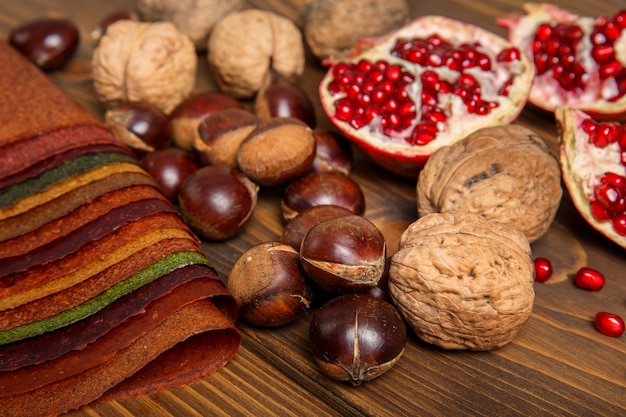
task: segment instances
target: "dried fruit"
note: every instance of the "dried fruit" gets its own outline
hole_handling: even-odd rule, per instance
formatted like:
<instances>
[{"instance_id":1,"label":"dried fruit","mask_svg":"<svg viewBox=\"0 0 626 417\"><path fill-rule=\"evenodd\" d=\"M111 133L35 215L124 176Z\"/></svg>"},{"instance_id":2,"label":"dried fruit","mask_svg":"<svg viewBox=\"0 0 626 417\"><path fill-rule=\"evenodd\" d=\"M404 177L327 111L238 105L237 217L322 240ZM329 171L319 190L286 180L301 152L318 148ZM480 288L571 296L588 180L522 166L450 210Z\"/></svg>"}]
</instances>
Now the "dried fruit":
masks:
<instances>
[{"instance_id":1,"label":"dried fruit","mask_svg":"<svg viewBox=\"0 0 626 417\"><path fill-rule=\"evenodd\" d=\"M531 243L542 237L548 230L554 219L562 197L561 174L558 161L541 137L531 130L520 125L503 125L480 129L457 143L438 149L428 161L418 179L417 192L418 211L420 216L435 212L452 212L457 210L478 213L490 220L514 226L525 234Z\"/></svg>"},{"instance_id":2,"label":"dried fruit","mask_svg":"<svg viewBox=\"0 0 626 417\"><path fill-rule=\"evenodd\" d=\"M533 280L534 271L529 242L522 232L512 227L487 220L478 214L457 212L453 213L435 213L420 218L406 229L401 238L398 251L392 256L389 271L389 289L392 300L418 336L425 341L447 349L490 350L504 345L512 340L531 314L534 298Z\"/></svg>"},{"instance_id":3,"label":"dried fruit","mask_svg":"<svg viewBox=\"0 0 626 417\"><path fill-rule=\"evenodd\" d=\"M406 327L401 317L391 304L383 300L363 294L347 294L336 298L323 305L315 314L310 324L309 333L313 356L321 371L332 379L349 382L355 386L379 376L393 367L402 356L406 343Z\"/></svg>"},{"instance_id":4,"label":"dried fruit","mask_svg":"<svg viewBox=\"0 0 626 417\"><path fill-rule=\"evenodd\" d=\"M24 23L11 31L8 39L8 43L29 59L37 66L46 71L56 70L64 66L73 56L77 50L80 39L78 28L72 21L65 19L42 18Z\"/></svg>"},{"instance_id":5,"label":"dried fruit","mask_svg":"<svg viewBox=\"0 0 626 417\"><path fill-rule=\"evenodd\" d=\"M377 163L393 172L414 178L432 152L440 147L454 143L479 128L513 121L524 107L534 74L533 65L524 54L507 41L490 32L469 24L438 16L425 16L416 19L399 30L374 41L372 46L349 60L335 62L322 80L319 89L322 106L334 124L349 138Z\"/></svg>"},{"instance_id":6,"label":"dried fruit","mask_svg":"<svg viewBox=\"0 0 626 417\"><path fill-rule=\"evenodd\" d=\"M232 12L219 21L214 27L209 38L207 58L214 77L221 91L238 98L250 98L256 94L274 72L288 80L295 80L303 73L305 60L302 36L300 31L291 20L269 11L254 9Z\"/></svg>"},{"instance_id":7,"label":"dried fruit","mask_svg":"<svg viewBox=\"0 0 626 417\"><path fill-rule=\"evenodd\" d=\"M553 268L550 260L542 257L538 257L533 260L534 261L535 275L535 282L543 283L550 279L553 273Z\"/></svg>"},{"instance_id":8,"label":"dried fruit","mask_svg":"<svg viewBox=\"0 0 626 417\"><path fill-rule=\"evenodd\" d=\"M583 111L569 108L558 108L555 114L561 133L560 159L563 181L577 210L591 226L620 246L626 249L626 125L615 122L599 122Z\"/></svg>"},{"instance_id":9,"label":"dried fruit","mask_svg":"<svg viewBox=\"0 0 626 417\"><path fill-rule=\"evenodd\" d=\"M523 6L527 15L517 15L507 16L498 20L499 24L509 29L509 40L531 58L536 68L536 75L529 97L529 102L545 110L553 111L559 106L571 106L582 107L593 113L608 115L626 112L626 13L626 9L619 11L612 16L582 17L550 4L529 3Z\"/></svg>"},{"instance_id":10,"label":"dried fruit","mask_svg":"<svg viewBox=\"0 0 626 417\"><path fill-rule=\"evenodd\" d=\"M575 280L575 284L580 288L581 288L593 291L598 291L602 289L605 283L605 277L601 272L591 268L587 267L581 267L576 273L574 278Z\"/></svg>"},{"instance_id":11,"label":"dried fruit","mask_svg":"<svg viewBox=\"0 0 626 417\"><path fill-rule=\"evenodd\" d=\"M625 323L623 319L617 315L612 313L606 312L597 312L594 318L594 325L597 330L601 333L607 336L614 337L620 337L625 330Z\"/></svg>"}]
</instances>

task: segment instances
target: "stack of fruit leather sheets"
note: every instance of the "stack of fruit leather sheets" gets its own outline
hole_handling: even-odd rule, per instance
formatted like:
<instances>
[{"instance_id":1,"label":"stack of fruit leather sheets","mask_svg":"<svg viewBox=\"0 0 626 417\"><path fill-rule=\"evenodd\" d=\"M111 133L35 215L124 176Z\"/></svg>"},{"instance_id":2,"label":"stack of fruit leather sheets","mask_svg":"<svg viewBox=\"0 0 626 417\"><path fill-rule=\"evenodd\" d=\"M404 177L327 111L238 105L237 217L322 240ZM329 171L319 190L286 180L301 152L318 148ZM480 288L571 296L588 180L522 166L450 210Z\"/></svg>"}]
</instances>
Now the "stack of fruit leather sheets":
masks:
<instances>
[{"instance_id":1,"label":"stack of fruit leather sheets","mask_svg":"<svg viewBox=\"0 0 626 417\"><path fill-rule=\"evenodd\" d=\"M115 400L152 393L205 379L225 365L235 355L242 338L235 326L237 306L202 251L201 243L139 165L131 150L117 141L99 120L67 95L42 72L0 40L0 417L57 415L95 401Z\"/></svg>"}]
</instances>

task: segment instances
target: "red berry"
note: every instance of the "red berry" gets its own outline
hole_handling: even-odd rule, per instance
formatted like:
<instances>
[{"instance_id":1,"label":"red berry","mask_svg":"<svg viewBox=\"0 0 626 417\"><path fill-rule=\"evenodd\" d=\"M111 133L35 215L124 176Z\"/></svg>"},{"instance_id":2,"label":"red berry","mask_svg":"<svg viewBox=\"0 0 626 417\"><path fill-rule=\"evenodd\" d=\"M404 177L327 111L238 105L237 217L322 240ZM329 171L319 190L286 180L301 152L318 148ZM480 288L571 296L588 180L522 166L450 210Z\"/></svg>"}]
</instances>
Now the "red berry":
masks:
<instances>
[{"instance_id":1,"label":"red berry","mask_svg":"<svg viewBox=\"0 0 626 417\"><path fill-rule=\"evenodd\" d=\"M625 329L625 324L623 319L617 315L612 313L606 312L598 312L595 316L594 320L594 324L597 330L601 333L607 336L614 337L620 337Z\"/></svg>"},{"instance_id":2,"label":"red berry","mask_svg":"<svg viewBox=\"0 0 626 417\"><path fill-rule=\"evenodd\" d=\"M546 258L539 257L534 259L535 277L535 282L541 283L545 282L552 276L553 272L553 268L551 262Z\"/></svg>"},{"instance_id":3,"label":"red berry","mask_svg":"<svg viewBox=\"0 0 626 417\"><path fill-rule=\"evenodd\" d=\"M581 267L575 275L575 282L578 287L581 288L593 291L597 291L603 288L605 282L605 278L602 273L598 271L588 267Z\"/></svg>"}]
</instances>

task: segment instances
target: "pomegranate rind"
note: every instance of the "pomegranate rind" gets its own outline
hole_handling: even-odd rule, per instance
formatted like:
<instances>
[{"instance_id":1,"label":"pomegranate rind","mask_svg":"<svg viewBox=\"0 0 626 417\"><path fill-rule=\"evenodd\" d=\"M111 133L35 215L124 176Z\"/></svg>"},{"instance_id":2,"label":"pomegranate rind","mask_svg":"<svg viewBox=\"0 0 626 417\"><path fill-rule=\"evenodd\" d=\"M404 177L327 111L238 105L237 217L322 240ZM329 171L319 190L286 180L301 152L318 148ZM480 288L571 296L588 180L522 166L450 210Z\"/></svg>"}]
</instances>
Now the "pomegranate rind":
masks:
<instances>
[{"instance_id":1,"label":"pomegranate rind","mask_svg":"<svg viewBox=\"0 0 626 417\"><path fill-rule=\"evenodd\" d=\"M574 206L587 223L596 230L621 247L626 248L626 237L620 235L614 230L610 221L598 221L593 217L590 206L590 200L593 187L599 183L602 175L608 171L615 172L626 177L626 168L619 163L619 159L612 163L599 155L590 151L593 145L588 144L588 137L580 127L583 120L592 117L580 109L561 107L556 109L555 116L560 133L560 161L563 180Z\"/></svg>"},{"instance_id":2,"label":"pomegranate rind","mask_svg":"<svg viewBox=\"0 0 626 417\"><path fill-rule=\"evenodd\" d=\"M606 95L610 95L613 88L608 82L602 83L596 70L589 71L592 60L589 56L583 62L589 76L587 87L584 92L576 91L565 91L552 76L552 70L535 77L528 98L530 104L548 112L555 112L557 107L575 107L583 110L597 120L618 119L626 118L626 94L616 101L610 101L601 97L599 92L604 90ZM526 3L522 7L526 14L512 13L496 20L498 25L508 30L508 40L519 48L533 62L532 41L539 25L548 22L575 23L583 30L587 39L594 26L595 18L577 15L554 5L545 3Z\"/></svg>"},{"instance_id":3,"label":"pomegranate rind","mask_svg":"<svg viewBox=\"0 0 626 417\"><path fill-rule=\"evenodd\" d=\"M431 154L440 147L452 144L478 129L496 124L505 124L516 120L526 104L529 92L535 73L534 65L523 53L516 65L516 70L508 96L497 96L498 107L494 109L486 116L475 116L468 113L461 100L453 105L453 115L449 118L448 129L440 132L434 140L424 145L412 145L401 138L392 138L381 133L374 133L368 128L355 129L346 122L337 120L334 116L334 102L343 96L332 96L328 90L328 86L333 80L332 71L334 66L342 62L354 63L362 59L368 59L372 61L384 60L391 64L399 64L406 70L414 74L417 81L420 74L432 67L422 67L393 56L389 53L398 38L426 37L436 34L447 40L456 40L460 43L467 42L476 42L487 48L494 57L502 50L514 47L508 40L484 29L471 24L440 16L433 15L419 17L397 30L379 38L365 40L357 44L356 54L344 61L325 62L329 69L319 85L319 91L322 107L334 125L372 160L387 170L405 177L416 178ZM416 104L419 108L420 100L413 97Z\"/></svg>"}]
</instances>

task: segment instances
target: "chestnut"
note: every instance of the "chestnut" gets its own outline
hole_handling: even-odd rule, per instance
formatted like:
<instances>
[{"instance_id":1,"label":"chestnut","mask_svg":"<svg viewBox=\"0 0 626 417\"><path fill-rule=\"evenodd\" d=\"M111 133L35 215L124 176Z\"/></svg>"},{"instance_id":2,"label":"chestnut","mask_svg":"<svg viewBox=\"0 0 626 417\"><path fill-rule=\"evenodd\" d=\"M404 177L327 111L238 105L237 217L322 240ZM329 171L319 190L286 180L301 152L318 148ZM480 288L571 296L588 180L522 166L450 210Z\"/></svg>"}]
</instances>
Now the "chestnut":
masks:
<instances>
[{"instance_id":1,"label":"chestnut","mask_svg":"<svg viewBox=\"0 0 626 417\"><path fill-rule=\"evenodd\" d=\"M256 115L262 120L268 120L275 117L291 117L302 121L312 128L316 126L316 117L313 103L307 94L295 83L285 79L284 77L274 76L265 84L257 94L254 103L254 110Z\"/></svg>"},{"instance_id":2,"label":"chestnut","mask_svg":"<svg viewBox=\"0 0 626 417\"><path fill-rule=\"evenodd\" d=\"M181 185L178 197L181 213L191 228L199 235L209 240L224 240L234 236L243 228L252 215L256 205L259 187L239 171L225 166L207 166L199 169L190 175Z\"/></svg>"},{"instance_id":3,"label":"chestnut","mask_svg":"<svg viewBox=\"0 0 626 417\"><path fill-rule=\"evenodd\" d=\"M67 19L41 18L24 23L11 31L8 39L8 43L44 71L50 71L60 69L71 59L77 50L80 39L78 28L73 22Z\"/></svg>"},{"instance_id":4,"label":"chestnut","mask_svg":"<svg viewBox=\"0 0 626 417\"><path fill-rule=\"evenodd\" d=\"M200 165L224 165L237 168L237 154L239 147L248 134L257 127L260 121L255 115L243 109L225 109L213 113L203 118L197 127L198 136L195 139L193 145L194 152Z\"/></svg>"},{"instance_id":5,"label":"chestnut","mask_svg":"<svg viewBox=\"0 0 626 417\"><path fill-rule=\"evenodd\" d=\"M151 152L158 149L163 149L169 147L172 141L171 136L171 125L169 117L157 106L151 103L143 101L123 101L112 104L107 110L104 118L107 126L118 139L134 150L138 155L142 156L147 152Z\"/></svg>"},{"instance_id":6,"label":"chestnut","mask_svg":"<svg viewBox=\"0 0 626 417\"><path fill-rule=\"evenodd\" d=\"M353 214L351 211L344 207L333 205L317 205L309 208L303 211L287 223L283 230L281 237L281 241L291 246L299 252L302 240L310 229L322 221L346 215Z\"/></svg>"},{"instance_id":7,"label":"chestnut","mask_svg":"<svg viewBox=\"0 0 626 417\"><path fill-rule=\"evenodd\" d=\"M313 316L309 329L309 336L314 360L325 375L335 380L348 382L355 386L379 376L393 367L402 356L407 342L406 325L397 310L388 302L365 294L347 294L335 298L324 304Z\"/></svg>"},{"instance_id":8,"label":"chestnut","mask_svg":"<svg viewBox=\"0 0 626 417\"><path fill-rule=\"evenodd\" d=\"M288 221L292 219L304 210L317 205L337 205L348 209L358 215L363 215L365 211L365 197L361 187L349 176L336 171L325 171L321 172L311 172L293 181L285 188L281 201L281 207L283 218Z\"/></svg>"},{"instance_id":9,"label":"chestnut","mask_svg":"<svg viewBox=\"0 0 626 417\"><path fill-rule=\"evenodd\" d=\"M315 156L315 141L311 128L299 119L277 117L261 122L243 141L237 151L237 163L240 169L251 179L261 185L271 186L285 184L309 171Z\"/></svg>"},{"instance_id":10,"label":"chestnut","mask_svg":"<svg viewBox=\"0 0 626 417\"><path fill-rule=\"evenodd\" d=\"M312 165L312 171L337 171L346 175L351 174L353 159L353 152L349 143L337 133L328 130L317 128L313 132L316 142L316 155Z\"/></svg>"},{"instance_id":11,"label":"chestnut","mask_svg":"<svg viewBox=\"0 0 626 417\"><path fill-rule=\"evenodd\" d=\"M234 98L224 93L216 91L203 91L190 96L178 104L170 114L172 129L172 135L174 143L177 147L187 150L191 150L198 137L198 126L203 119L211 114L222 110L231 109L244 109L243 105Z\"/></svg>"},{"instance_id":12,"label":"chestnut","mask_svg":"<svg viewBox=\"0 0 626 417\"><path fill-rule=\"evenodd\" d=\"M190 175L198 169L198 167L193 157L187 152L178 148L171 147L147 153L141 160L141 165L153 178L155 182L165 197L172 202L177 202L179 189L183 181Z\"/></svg>"},{"instance_id":13,"label":"chestnut","mask_svg":"<svg viewBox=\"0 0 626 417\"><path fill-rule=\"evenodd\" d=\"M118 21L123 20L129 20L138 21L139 19L138 15L134 11L126 9L118 9L102 17L95 27L92 29L91 36L95 41L99 41L101 37L105 34L109 26Z\"/></svg>"},{"instance_id":14,"label":"chestnut","mask_svg":"<svg viewBox=\"0 0 626 417\"><path fill-rule=\"evenodd\" d=\"M288 245L274 240L256 245L246 251L237 261L231 270L227 282L227 288L239 304L239 317L245 321L254 325L264 327L276 327L285 325L294 321L301 316L310 305L313 294L300 264L298 252Z\"/></svg>"},{"instance_id":15,"label":"chestnut","mask_svg":"<svg viewBox=\"0 0 626 417\"><path fill-rule=\"evenodd\" d=\"M353 214L343 216L323 221L311 228L302 241L300 251L300 257L303 268L307 276L326 292L333 294L341 294L351 292L366 292L373 286L377 285L385 270L386 254L386 246L383 234L374 224L364 217Z\"/></svg>"}]
</instances>

